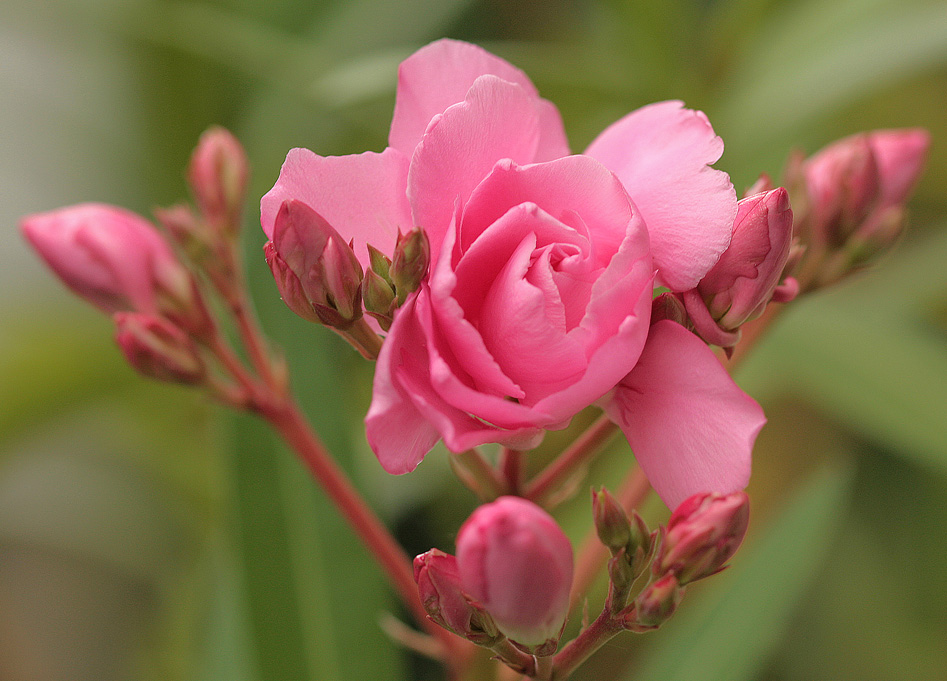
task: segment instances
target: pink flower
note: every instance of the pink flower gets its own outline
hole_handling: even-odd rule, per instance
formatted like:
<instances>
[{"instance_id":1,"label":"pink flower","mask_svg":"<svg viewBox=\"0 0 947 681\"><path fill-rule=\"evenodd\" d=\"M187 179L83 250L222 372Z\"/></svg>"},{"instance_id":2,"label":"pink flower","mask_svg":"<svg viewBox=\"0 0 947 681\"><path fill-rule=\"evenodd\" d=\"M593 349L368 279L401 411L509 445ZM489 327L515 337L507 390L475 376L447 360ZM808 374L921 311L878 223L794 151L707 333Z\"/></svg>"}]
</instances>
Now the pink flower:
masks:
<instances>
[{"instance_id":1,"label":"pink flower","mask_svg":"<svg viewBox=\"0 0 947 681\"><path fill-rule=\"evenodd\" d=\"M95 203L87 203L24 217L21 223L22 232L39 254L66 285L76 293L109 314L119 311L155 312L170 299L181 301L191 298L191 278L168 245L149 222L136 214L118 207Z\"/></svg>"},{"instance_id":2,"label":"pink flower","mask_svg":"<svg viewBox=\"0 0 947 681\"><path fill-rule=\"evenodd\" d=\"M656 283L678 292L695 288L727 247L737 209L735 193L726 174L708 167L722 154L722 144L703 114L682 108L681 102L660 102L635 111L605 130L580 157L570 155L559 115L519 69L473 45L443 39L420 50L402 64L388 148L384 152L325 158L300 148L290 151L275 187L261 200L262 228L272 240L279 207L290 198L307 204L354 245L355 254L367 269L367 243L391 254L397 233L420 225L430 237L431 261L428 277L397 312L377 363L372 402L366 421L368 440L386 471L399 474L413 470L439 438L455 453L489 441L525 450L536 445L545 430L565 427L575 413L603 397L634 368L647 340L653 288ZM662 414L660 428L677 428L673 413ZM705 347L702 361L715 361Z\"/></svg>"},{"instance_id":3,"label":"pink flower","mask_svg":"<svg viewBox=\"0 0 947 681\"><path fill-rule=\"evenodd\" d=\"M518 497L502 497L493 502L479 507L460 528L457 540L457 565L464 590L481 604L492 617L500 631L512 640L526 647L538 647L547 655L555 649L568 612L573 570L573 554L570 542L551 516L533 503Z\"/></svg>"},{"instance_id":4,"label":"pink flower","mask_svg":"<svg viewBox=\"0 0 947 681\"><path fill-rule=\"evenodd\" d=\"M479 644L489 645L497 639L498 633L492 620L479 606L472 604L464 592L456 557L436 549L431 549L426 553L416 556L413 562L415 580L418 584L419 596L423 605L431 620L444 628Z\"/></svg>"}]
</instances>

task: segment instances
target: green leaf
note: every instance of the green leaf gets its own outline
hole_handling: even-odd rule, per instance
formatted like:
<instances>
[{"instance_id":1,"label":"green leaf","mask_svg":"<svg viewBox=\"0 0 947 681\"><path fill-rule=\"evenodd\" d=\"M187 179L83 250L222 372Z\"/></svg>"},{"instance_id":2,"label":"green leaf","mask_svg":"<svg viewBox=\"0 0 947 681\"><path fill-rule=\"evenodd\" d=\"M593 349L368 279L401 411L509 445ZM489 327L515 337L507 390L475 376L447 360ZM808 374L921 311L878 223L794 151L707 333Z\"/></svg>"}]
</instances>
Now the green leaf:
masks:
<instances>
[{"instance_id":1,"label":"green leaf","mask_svg":"<svg viewBox=\"0 0 947 681\"><path fill-rule=\"evenodd\" d=\"M658 633L644 652L641 662L627 678L631 681L677 681L695 679L702 681L736 681L753 679L780 637L798 600L825 559L831 542L837 531L850 495L854 468L844 462L836 461L818 470L793 497L779 516L767 526L758 529L755 540L738 553L729 572L714 578L715 590L695 603L684 602L672 621ZM691 590L710 587L710 583L691 586Z\"/></svg>"}]
</instances>

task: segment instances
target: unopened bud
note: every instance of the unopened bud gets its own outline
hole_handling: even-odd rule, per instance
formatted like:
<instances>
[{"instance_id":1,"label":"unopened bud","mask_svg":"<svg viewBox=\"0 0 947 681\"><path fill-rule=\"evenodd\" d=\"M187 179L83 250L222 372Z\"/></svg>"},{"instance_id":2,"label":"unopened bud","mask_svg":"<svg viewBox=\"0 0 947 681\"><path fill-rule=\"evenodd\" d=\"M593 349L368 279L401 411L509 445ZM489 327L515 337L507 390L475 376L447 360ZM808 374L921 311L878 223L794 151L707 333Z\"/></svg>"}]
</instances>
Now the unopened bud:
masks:
<instances>
[{"instance_id":1,"label":"unopened bud","mask_svg":"<svg viewBox=\"0 0 947 681\"><path fill-rule=\"evenodd\" d=\"M573 569L572 548L568 539L551 516L533 503L521 498L506 496L479 507L461 527L457 541L457 558L460 576L464 591L477 600L492 617L500 631L521 648L537 654L551 654L556 648L568 611Z\"/></svg>"},{"instance_id":2,"label":"unopened bud","mask_svg":"<svg viewBox=\"0 0 947 681\"><path fill-rule=\"evenodd\" d=\"M456 558L436 549L431 550L414 558L414 575L418 588L421 602L432 621L444 628L479 645L490 646L501 636L491 618L477 604L471 603L464 593L461 585Z\"/></svg>"},{"instance_id":3,"label":"unopened bud","mask_svg":"<svg viewBox=\"0 0 947 681\"><path fill-rule=\"evenodd\" d=\"M427 273L430 262L430 243L426 233L422 228L416 227L403 235L399 233L389 270L390 277L395 287L399 305L403 304L409 294L417 290Z\"/></svg>"},{"instance_id":4,"label":"unopened bud","mask_svg":"<svg viewBox=\"0 0 947 681\"><path fill-rule=\"evenodd\" d=\"M239 228L240 218L245 198L249 173L249 166L245 152L238 140L228 130L215 125L203 133L192 155L188 171L188 180L201 213L208 224L222 230L229 236L233 236Z\"/></svg>"},{"instance_id":5,"label":"unopened bud","mask_svg":"<svg viewBox=\"0 0 947 681\"><path fill-rule=\"evenodd\" d=\"M592 494L594 522L599 539L610 551L614 555L619 551L626 549L631 542L632 536L630 522L624 510L618 501L604 487L597 491L593 490Z\"/></svg>"},{"instance_id":6,"label":"unopened bud","mask_svg":"<svg viewBox=\"0 0 947 681\"><path fill-rule=\"evenodd\" d=\"M322 216L300 201L288 200L282 204L275 221L272 245L265 247L267 258L282 296L292 310L304 318L312 320L314 315L322 324L343 330L362 317L361 285L362 269L351 248Z\"/></svg>"},{"instance_id":7,"label":"unopened bud","mask_svg":"<svg viewBox=\"0 0 947 681\"><path fill-rule=\"evenodd\" d=\"M651 318L650 322L652 325L662 320L668 319L688 328L690 323L688 315L683 303L674 293L666 292L653 299L652 304Z\"/></svg>"},{"instance_id":8,"label":"unopened bud","mask_svg":"<svg viewBox=\"0 0 947 681\"><path fill-rule=\"evenodd\" d=\"M368 269L365 274L362 284L362 298L365 311L378 321L382 329L387 331L392 323L395 300L395 293L390 284L373 269Z\"/></svg>"},{"instance_id":9,"label":"unopened bud","mask_svg":"<svg viewBox=\"0 0 947 681\"><path fill-rule=\"evenodd\" d=\"M151 223L136 214L118 207L103 204L87 203L29 216L22 220L21 225L24 234L34 248L65 284L76 293L109 314L120 311L133 311L147 313L166 312L162 308L169 304L176 306L191 304L194 295L193 278Z\"/></svg>"},{"instance_id":10,"label":"unopened bud","mask_svg":"<svg viewBox=\"0 0 947 681\"><path fill-rule=\"evenodd\" d=\"M116 341L129 363L143 375L165 381L192 384L201 383L206 375L205 365L194 342L190 336L165 318L147 314L119 312L113 316L116 327Z\"/></svg>"},{"instance_id":11,"label":"unopened bud","mask_svg":"<svg viewBox=\"0 0 947 681\"><path fill-rule=\"evenodd\" d=\"M684 589L674 574L669 573L649 585L638 596L635 600L635 605L629 614L631 621L626 623L626 628L633 629L650 629L657 628L669 619L675 612L684 594Z\"/></svg>"},{"instance_id":12,"label":"unopened bud","mask_svg":"<svg viewBox=\"0 0 947 681\"><path fill-rule=\"evenodd\" d=\"M703 493L691 496L679 505L672 514L660 542L652 568L653 573L657 576L673 573L682 586L719 572L740 546L746 533L749 520L749 499L743 490L729 494Z\"/></svg>"}]
</instances>

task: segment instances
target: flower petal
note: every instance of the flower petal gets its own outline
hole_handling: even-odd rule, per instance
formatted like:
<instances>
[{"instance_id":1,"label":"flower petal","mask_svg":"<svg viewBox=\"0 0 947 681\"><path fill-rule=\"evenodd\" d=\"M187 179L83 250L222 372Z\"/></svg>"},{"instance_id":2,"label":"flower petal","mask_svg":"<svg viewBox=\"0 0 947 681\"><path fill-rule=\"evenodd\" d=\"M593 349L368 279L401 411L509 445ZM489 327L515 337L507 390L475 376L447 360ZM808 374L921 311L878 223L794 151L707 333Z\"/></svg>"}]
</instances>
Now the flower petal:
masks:
<instances>
[{"instance_id":1,"label":"flower petal","mask_svg":"<svg viewBox=\"0 0 947 681\"><path fill-rule=\"evenodd\" d=\"M433 121L414 153L408 177L408 193L415 224L428 231L432 254L438 253L458 202L463 206L474 189L501 159L510 159L519 163L530 163L534 158L539 138L539 120L533 101L521 86L487 75L477 79L463 102L452 106Z\"/></svg>"},{"instance_id":2,"label":"flower petal","mask_svg":"<svg viewBox=\"0 0 947 681\"><path fill-rule=\"evenodd\" d=\"M261 200L261 224L266 235L272 240L277 212L285 200L297 200L307 205L320 215L347 241L354 240L353 250L363 267L369 266L366 242L386 253L392 254L398 230L406 231L412 228L413 224L406 195L408 158L390 147L381 153L366 152L362 154L334 157L322 157L306 149L299 148L289 151L276 184Z\"/></svg>"},{"instance_id":3,"label":"flower petal","mask_svg":"<svg viewBox=\"0 0 947 681\"><path fill-rule=\"evenodd\" d=\"M632 112L603 131L586 151L618 176L641 213L648 228L655 263L661 283L676 291L693 289L727 247L737 209L735 192L727 174L708 166L720 158L724 146L703 113L682 108L682 102L668 101L650 105Z\"/></svg>"},{"instance_id":4,"label":"flower petal","mask_svg":"<svg viewBox=\"0 0 947 681\"><path fill-rule=\"evenodd\" d=\"M430 44L415 53L400 65L396 101L389 138L390 145L410 157L433 118L452 106L465 100L468 91L478 77L489 74L519 85L536 103L542 123L542 157L535 160L549 160L569 153L561 120L555 107L545 100L540 100L536 89L524 72L476 45L453 40L443 39Z\"/></svg>"},{"instance_id":5,"label":"flower petal","mask_svg":"<svg viewBox=\"0 0 947 681\"><path fill-rule=\"evenodd\" d=\"M744 488L749 480L752 446L766 419L759 405L736 385L708 347L697 337L675 322L664 320L653 325L644 349L635 368L616 388L605 405L606 414L622 429L639 463L656 491L670 508L674 508L686 498L700 492L728 493Z\"/></svg>"}]
</instances>

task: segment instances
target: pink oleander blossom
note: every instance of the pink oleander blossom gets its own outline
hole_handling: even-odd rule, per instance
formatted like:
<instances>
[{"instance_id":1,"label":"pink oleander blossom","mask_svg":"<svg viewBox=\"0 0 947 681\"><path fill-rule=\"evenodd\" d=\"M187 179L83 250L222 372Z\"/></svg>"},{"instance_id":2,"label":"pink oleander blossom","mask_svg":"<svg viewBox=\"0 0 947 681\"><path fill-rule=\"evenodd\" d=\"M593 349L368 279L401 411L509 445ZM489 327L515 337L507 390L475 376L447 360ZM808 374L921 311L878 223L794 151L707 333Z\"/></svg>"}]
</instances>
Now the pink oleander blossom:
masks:
<instances>
[{"instance_id":1,"label":"pink oleander blossom","mask_svg":"<svg viewBox=\"0 0 947 681\"><path fill-rule=\"evenodd\" d=\"M369 265L366 243L390 254L398 234L418 225L428 232L432 260L426 280L396 313L377 363L371 407L366 420L368 440L384 468L393 473L411 472L440 438L454 452L492 441L523 450L537 445L545 430L565 427L577 412L605 396L634 369L649 337L651 301L655 284L677 292L693 289L727 248L738 204L727 174L712 168L724 149L705 116L671 100L635 110L605 130L582 155L571 155L557 110L537 92L523 72L478 47L444 39L422 49L402 63L388 148L384 152L325 158L302 148L290 151L276 184L261 202L262 227L271 240L282 204L300 200L319 214L352 245L363 266ZM666 411L637 445L645 455L679 427L675 414ZM733 479L746 477L748 451L717 451L713 442L689 451L713 451L715 465L739 469ZM710 349L703 347L691 351L704 362L715 361ZM672 437L683 441L705 433L688 431ZM655 384L642 387L658 389L663 377L651 371ZM720 381L718 374L708 374L699 380ZM674 384L687 391L686 379Z\"/></svg>"}]
</instances>

